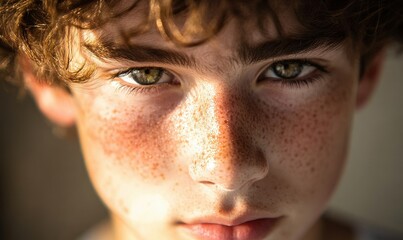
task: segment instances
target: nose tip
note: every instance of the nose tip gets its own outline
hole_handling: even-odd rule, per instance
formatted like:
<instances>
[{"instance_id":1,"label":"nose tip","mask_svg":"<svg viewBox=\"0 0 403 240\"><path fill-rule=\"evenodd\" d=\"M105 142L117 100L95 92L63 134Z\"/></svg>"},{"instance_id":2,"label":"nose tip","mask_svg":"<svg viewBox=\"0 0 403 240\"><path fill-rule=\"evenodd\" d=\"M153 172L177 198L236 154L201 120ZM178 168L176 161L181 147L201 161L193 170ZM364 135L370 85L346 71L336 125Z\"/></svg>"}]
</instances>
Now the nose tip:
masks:
<instances>
[{"instance_id":1,"label":"nose tip","mask_svg":"<svg viewBox=\"0 0 403 240\"><path fill-rule=\"evenodd\" d=\"M189 168L189 174L193 180L203 185L217 188L226 191L236 191L249 186L267 176L269 169L268 165L264 159L263 154L257 153L253 155L250 155L246 158L239 159L239 156L233 155L228 157L231 159L216 158L212 157L208 158L195 160Z\"/></svg>"}]
</instances>

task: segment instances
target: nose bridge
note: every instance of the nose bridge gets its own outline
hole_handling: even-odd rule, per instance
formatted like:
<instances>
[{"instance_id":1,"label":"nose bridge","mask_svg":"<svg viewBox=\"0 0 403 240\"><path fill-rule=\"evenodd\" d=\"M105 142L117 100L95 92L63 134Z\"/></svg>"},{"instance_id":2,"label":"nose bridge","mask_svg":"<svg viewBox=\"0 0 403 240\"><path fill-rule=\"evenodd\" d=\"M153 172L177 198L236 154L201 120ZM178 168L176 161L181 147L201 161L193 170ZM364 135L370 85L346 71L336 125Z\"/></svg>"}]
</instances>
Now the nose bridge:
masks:
<instances>
[{"instance_id":1,"label":"nose bridge","mask_svg":"<svg viewBox=\"0 0 403 240\"><path fill-rule=\"evenodd\" d=\"M262 178L267 174L268 166L261 151L255 142L253 133L254 131L247 104L247 96L242 96L224 86L214 86L210 91L209 97L204 97L200 102L202 120L200 128L205 132L204 139L200 141L201 147L201 152L193 160L189 168L190 174L194 180L207 185L214 185L227 190L233 190L238 189L247 184L258 180Z\"/></svg>"}]
</instances>

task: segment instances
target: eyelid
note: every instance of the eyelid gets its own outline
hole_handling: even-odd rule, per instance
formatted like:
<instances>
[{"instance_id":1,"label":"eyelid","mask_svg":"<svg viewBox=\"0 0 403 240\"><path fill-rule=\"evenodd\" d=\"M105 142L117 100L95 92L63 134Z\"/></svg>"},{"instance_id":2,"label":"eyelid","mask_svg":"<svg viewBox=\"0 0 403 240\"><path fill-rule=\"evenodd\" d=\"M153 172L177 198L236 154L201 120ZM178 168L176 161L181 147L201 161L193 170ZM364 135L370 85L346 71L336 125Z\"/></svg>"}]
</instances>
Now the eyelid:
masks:
<instances>
[{"instance_id":1,"label":"eyelid","mask_svg":"<svg viewBox=\"0 0 403 240\"><path fill-rule=\"evenodd\" d=\"M117 72L113 74L113 78L119 78L119 76L124 75L131 74L129 73L135 70L147 69L147 68L151 69L151 68L163 70L164 72L168 72L164 69L159 67L151 67L145 66L147 67L133 67L121 69L117 71Z\"/></svg>"},{"instance_id":2,"label":"eyelid","mask_svg":"<svg viewBox=\"0 0 403 240\"><path fill-rule=\"evenodd\" d=\"M269 67L275 64L280 63L287 62L294 63L298 63L315 67L322 71L327 72L326 61L322 61L318 59L299 58L292 58L288 59L282 59L271 61ZM267 66L266 67L267 69Z\"/></svg>"}]
</instances>

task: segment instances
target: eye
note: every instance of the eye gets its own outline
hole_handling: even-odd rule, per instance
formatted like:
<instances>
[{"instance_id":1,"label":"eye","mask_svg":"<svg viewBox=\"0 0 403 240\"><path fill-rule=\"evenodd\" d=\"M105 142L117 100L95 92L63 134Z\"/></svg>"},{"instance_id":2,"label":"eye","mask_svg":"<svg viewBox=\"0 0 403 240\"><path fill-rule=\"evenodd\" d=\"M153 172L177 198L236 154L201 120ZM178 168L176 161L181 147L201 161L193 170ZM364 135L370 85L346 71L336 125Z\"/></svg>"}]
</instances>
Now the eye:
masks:
<instances>
[{"instance_id":1,"label":"eye","mask_svg":"<svg viewBox=\"0 0 403 240\"><path fill-rule=\"evenodd\" d=\"M266 78L279 79L292 79L303 78L308 76L315 71L318 67L313 65L313 64L303 60L287 60L285 61L281 61L273 63L264 73L264 77Z\"/></svg>"},{"instance_id":2,"label":"eye","mask_svg":"<svg viewBox=\"0 0 403 240\"><path fill-rule=\"evenodd\" d=\"M146 67L144 68L133 68L126 71L118 74L117 77L124 81L124 82L135 85L154 85L158 84L167 83L173 80L173 76L162 68L150 67Z\"/></svg>"}]
</instances>

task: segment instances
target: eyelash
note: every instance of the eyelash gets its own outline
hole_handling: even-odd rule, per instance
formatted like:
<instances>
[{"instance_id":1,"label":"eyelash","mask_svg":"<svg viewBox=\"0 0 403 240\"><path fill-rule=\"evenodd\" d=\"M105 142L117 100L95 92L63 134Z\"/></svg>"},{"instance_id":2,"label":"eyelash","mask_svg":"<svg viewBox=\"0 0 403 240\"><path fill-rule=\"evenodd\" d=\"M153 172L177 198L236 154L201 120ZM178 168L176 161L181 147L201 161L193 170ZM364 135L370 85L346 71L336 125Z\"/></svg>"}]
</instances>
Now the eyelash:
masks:
<instances>
[{"instance_id":1,"label":"eyelash","mask_svg":"<svg viewBox=\"0 0 403 240\"><path fill-rule=\"evenodd\" d=\"M278 83L285 87L299 88L311 85L313 83L320 80L324 78L323 74L329 73L325 66L318 64L306 59L293 59L289 60L282 60L274 62L268 66L265 67L260 76L263 72L273 70L272 68L275 64L286 63L298 63L304 66L311 66L317 68L313 72L308 74L308 76L301 79L297 79L277 78L271 78L270 80L266 77L259 77L258 82L265 81L269 81L273 82ZM115 74L111 80L113 82L118 82L116 87L118 91L121 91L126 94L136 93L139 94L149 94L158 93L162 90L169 85L177 85L174 83L163 83L151 85L138 85L140 86L131 85L122 81L115 80L121 75L140 68L127 68L129 69L124 69Z\"/></svg>"},{"instance_id":2,"label":"eyelash","mask_svg":"<svg viewBox=\"0 0 403 240\"><path fill-rule=\"evenodd\" d=\"M125 94L129 94L133 93L140 94L147 94L158 93L166 86L161 86L167 84L161 84L152 86L144 87L140 87L130 86L123 84L118 84L120 85L116 86L117 90L122 92Z\"/></svg>"}]
</instances>

